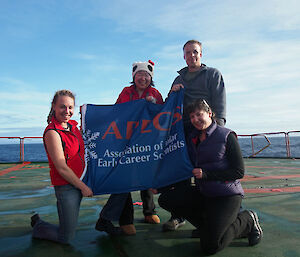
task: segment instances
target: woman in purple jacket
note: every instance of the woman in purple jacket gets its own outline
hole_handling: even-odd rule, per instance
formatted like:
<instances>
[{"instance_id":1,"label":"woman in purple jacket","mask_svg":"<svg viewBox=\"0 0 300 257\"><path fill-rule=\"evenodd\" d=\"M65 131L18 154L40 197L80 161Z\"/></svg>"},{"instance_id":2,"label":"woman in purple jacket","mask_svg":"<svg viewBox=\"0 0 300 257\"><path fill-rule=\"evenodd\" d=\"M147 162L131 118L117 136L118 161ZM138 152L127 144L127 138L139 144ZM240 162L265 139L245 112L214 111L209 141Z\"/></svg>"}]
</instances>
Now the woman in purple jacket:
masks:
<instances>
[{"instance_id":1,"label":"woman in purple jacket","mask_svg":"<svg viewBox=\"0 0 300 257\"><path fill-rule=\"evenodd\" d=\"M254 211L248 210L240 211L241 204L244 192L240 183L239 179L244 176L244 165L242 156L236 135L233 131L220 126L214 121L212 112L205 100L198 100L185 108L185 112L189 115L193 128L192 132L187 136L187 144L190 158L194 166L193 174L195 179L195 185L191 186L187 190L175 189L166 191L161 194L159 198L159 203L161 207L169 211L185 218L197 228L193 233L193 237L200 237L200 243L203 251L208 254L213 254L221 250L232 242L233 238L248 237L249 244L250 246L258 244L262 237L263 233L258 221L257 215Z\"/></svg>"}]
</instances>

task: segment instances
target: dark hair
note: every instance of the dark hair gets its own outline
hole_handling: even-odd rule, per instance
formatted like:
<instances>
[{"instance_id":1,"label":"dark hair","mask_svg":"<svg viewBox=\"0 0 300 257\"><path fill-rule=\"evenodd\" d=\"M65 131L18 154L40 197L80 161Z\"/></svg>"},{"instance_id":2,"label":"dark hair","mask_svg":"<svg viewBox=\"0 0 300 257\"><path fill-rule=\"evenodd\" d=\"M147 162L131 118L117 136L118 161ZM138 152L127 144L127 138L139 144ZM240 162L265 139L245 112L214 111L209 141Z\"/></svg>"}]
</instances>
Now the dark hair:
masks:
<instances>
[{"instance_id":1,"label":"dark hair","mask_svg":"<svg viewBox=\"0 0 300 257\"><path fill-rule=\"evenodd\" d=\"M214 117L214 113L213 113L211 108L208 104L206 100L202 99L197 99L197 100L187 105L187 107L183 109L187 115L189 115L197 110L204 111L210 113L212 113L212 118Z\"/></svg>"},{"instance_id":2,"label":"dark hair","mask_svg":"<svg viewBox=\"0 0 300 257\"><path fill-rule=\"evenodd\" d=\"M75 103L75 96L71 91L67 90L63 89L65 90L60 90L56 92L51 103L51 108L49 114L47 118L47 123L49 124L52 118L55 113L53 107L56 103L57 100L59 96L67 96L73 99L74 101L74 105Z\"/></svg>"},{"instance_id":3,"label":"dark hair","mask_svg":"<svg viewBox=\"0 0 300 257\"><path fill-rule=\"evenodd\" d=\"M192 44L198 44L200 47L201 52L202 50L202 43L197 40L189 40L184 44L183 49L184 51L184 48L187 46L185 45Z\"/></svg>"}]
</instances>

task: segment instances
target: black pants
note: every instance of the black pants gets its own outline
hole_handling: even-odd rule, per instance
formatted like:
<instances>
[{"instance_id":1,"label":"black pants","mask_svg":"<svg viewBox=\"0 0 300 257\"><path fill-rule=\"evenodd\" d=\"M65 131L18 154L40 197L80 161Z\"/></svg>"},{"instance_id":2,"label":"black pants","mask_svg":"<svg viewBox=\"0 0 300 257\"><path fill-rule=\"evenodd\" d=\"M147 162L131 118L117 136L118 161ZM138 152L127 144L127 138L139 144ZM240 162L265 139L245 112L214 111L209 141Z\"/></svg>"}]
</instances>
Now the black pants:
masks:
<instances>
[{"instance_id":1,"label":"black pants","mask_svg":"<svg viewBox=\"0 0 300 257\"><path fill-rule=\"evenodd\" d=\"M233 239L242 237L248 235L251 230L253 222L248 212L243 212L239 213L242 199L240 195L217 197L205 197L197 190L192 185L184 190L177 188L173 189L161 194L158 200L160 206L166 210L177 215L185 218L192 224L201 231L200 239L200 243L203 251L208 254L213 254L221 250L232 242Z\"/></svg>"},{"instance_id":2,"label":"black pants","mask_svg":"<svg viewBox=\"0 0 300 257\"><path fill-rule=\"evenodd\" d=\"M167 190L172 190L176 189L177 190L184 191L191 186L191 179L186 179L188 180L181 181L176 183L169 187L172 188ZM173 212L173 211L169 211L171 212L171 219L176 219L180 220L180 222L184 221L185 219L184 217L179 215L179 214ZM166 190L162 191L163 192Z\"/></svg>"},{"instance_id":3,"label":"black pants","mask_svg":"<svg viewBox=\"0 0 300 257\"><path fill-rule=\"evenodd\" d=\"M133 224L134 218L134 212L131 193L128 193L128 196L126 201L119 220L119 224L122 226L123 225ZM141 198L143 202L143 212L144 216L152 215L156 214L154 201L153 200L153 193L149 190L142 190L144 191L140 191Z\"/></svg>"},{"instance_id":4,"label":"black pants","mask_svg":"<svg viewBox=\"0 0 300 257\"><path fill-rule=\"evenodd\" d=\"M144 216L147 216L156 214L154 201L153 198L153 193L149 190L144 190L140 192L141 199L143 203L143 212Z\"/></svg>"},{"instance_id":5,"label":"black pants","mask_svg":"<svg viewBox=\"0 0 300 257\"><path fill-rule=\"evenodd\" d=\"M119 220L119 224L120 226L124 225L133 224L134 218L134 212L132 200L131 193L128 193L128 196L123 209Z\"/></svg>"}]
</instances>

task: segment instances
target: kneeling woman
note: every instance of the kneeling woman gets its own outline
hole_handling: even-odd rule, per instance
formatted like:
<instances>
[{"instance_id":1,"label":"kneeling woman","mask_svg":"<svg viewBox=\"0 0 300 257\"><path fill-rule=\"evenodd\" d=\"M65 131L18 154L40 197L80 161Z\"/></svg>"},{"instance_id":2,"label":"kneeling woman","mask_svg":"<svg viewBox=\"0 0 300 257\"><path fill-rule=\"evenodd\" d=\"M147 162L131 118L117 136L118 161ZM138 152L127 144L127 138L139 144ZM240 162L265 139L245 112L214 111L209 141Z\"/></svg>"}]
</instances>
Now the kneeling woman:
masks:
<instances>
[{"instance_id":1,"label":"kneeling woman","mask_svg":"<svg viewBox=\"0 0 300 257\"><path fill-rule=\"evenodd\" d=\"M56 93L53 99L50 113L47 120L49 124L44 131L43 139L49 162L51 182L54 186L57 203L57 208L59 219L59 226L48 223L40 219L38 213L31 217L31 224L33 228L32 238L46 239L64 244L68 243L75 233L79 211L80 203L83 196L89 197L93 195L92 190L79 179L83 172L85 166L84 159L84 144L80 132L76 126L77 122L70 119L73 114L75 102L75 98L71 91L65 90L61 90Z\"/></svg>"},{"instance_id":2,"label":"kneeling woman","mask_svg":"<svg viewBox=\"0 0 300 257\"><path fill-rule=\"evenodd\" d=\"M232 242L233 238L248 237L249 245L254 245L260 242L263 233L258 221L257 215L254 211L248 210L240 212L241 203L244 192L240 183L239 179L244 176L244 167L243 160L239 145L235 133L228 129L217 125L212 116L213 116L211 109L204 100L199 100L185 108L185 112L189 114L190 120L193 126L193 131L187 137L187 144L190 158L194 166L193 174L195 178L195 186L190 187L184 191L175 189L162 193L159 198L159 202L160 206L167 210L185 218L198 229L194 231L200 239L200 243L203 251L208 254L213 254L221 250Z\"/></svg>"}]
</instances>

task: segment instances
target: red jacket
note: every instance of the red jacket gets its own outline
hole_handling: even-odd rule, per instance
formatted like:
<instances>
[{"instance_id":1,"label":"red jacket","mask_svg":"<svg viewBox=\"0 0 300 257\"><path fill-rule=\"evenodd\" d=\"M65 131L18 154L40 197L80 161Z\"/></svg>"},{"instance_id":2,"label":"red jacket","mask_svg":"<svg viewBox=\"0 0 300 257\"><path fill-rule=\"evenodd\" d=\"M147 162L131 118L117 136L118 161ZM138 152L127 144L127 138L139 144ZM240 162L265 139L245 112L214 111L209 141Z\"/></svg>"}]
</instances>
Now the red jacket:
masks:
<instances>
[{"instance_id":1,"label":"red jacket","mask_svg":"<svg viewBox=\"0 0 300 257\"><path fill-rule=\"evenodd\" d=\"M152 96L156 99L156 103L159 104L163 104L163 99L161 95L158 90L151 86L148 86L148 89L147 87L140 98L139 95L137 91L136 90L134 85L131 86L127 87L126 87L123 89L118 98L116 102L117 104L122 103L123 103L135 100L142 99L146 98L148 96Z\"/></svg>"},{"instance_id":2,"label":"red jacket","mask_svg":"<svg viewBox=\"0 0 300 257\"><path fill-rule=\"evenodd\" d=\"M53 116L51 122L44 131L43 140L45 136L45 133L49 130L54 130L60 135L64 152L64 154L68 167L71 168L78 178L80 178L83 172L85 167L84 156L84 143L80 132L77 127L77 122L71 119L68 123L70 126L70 131L66 131L57 121ZM64 179L59 173L53 163L47 151L46 145L44 140L44 145L47 154L49 163L50 171L51 183L56 186L69 184L69 182Z\"/></svg>"}]
</instances>

